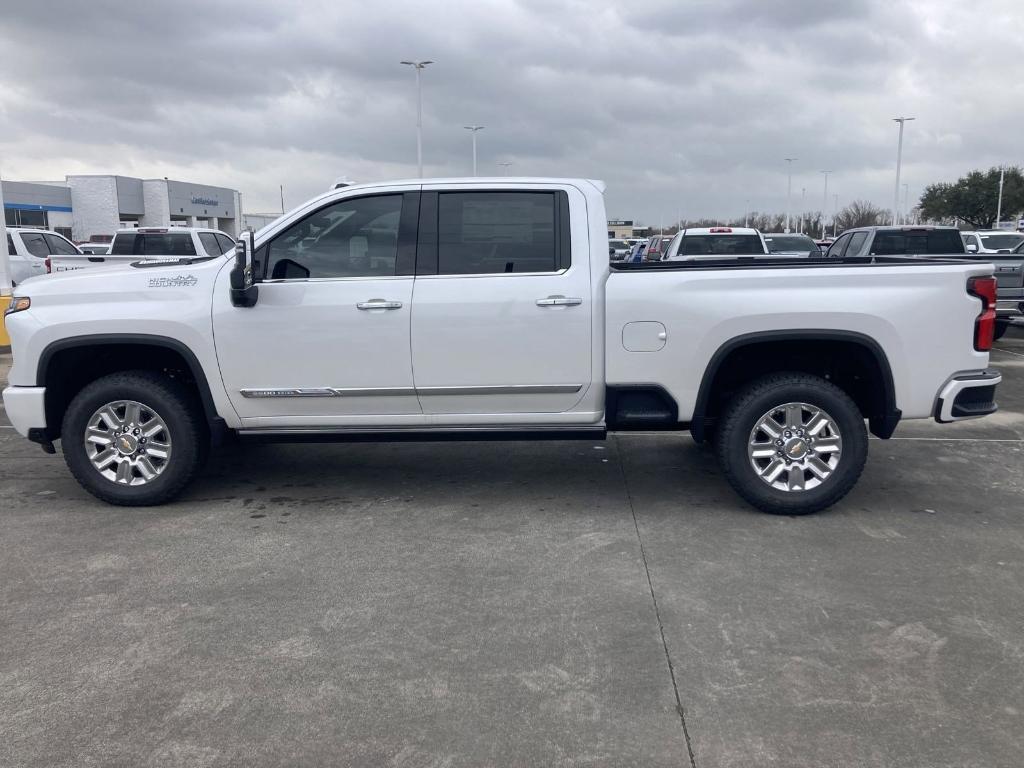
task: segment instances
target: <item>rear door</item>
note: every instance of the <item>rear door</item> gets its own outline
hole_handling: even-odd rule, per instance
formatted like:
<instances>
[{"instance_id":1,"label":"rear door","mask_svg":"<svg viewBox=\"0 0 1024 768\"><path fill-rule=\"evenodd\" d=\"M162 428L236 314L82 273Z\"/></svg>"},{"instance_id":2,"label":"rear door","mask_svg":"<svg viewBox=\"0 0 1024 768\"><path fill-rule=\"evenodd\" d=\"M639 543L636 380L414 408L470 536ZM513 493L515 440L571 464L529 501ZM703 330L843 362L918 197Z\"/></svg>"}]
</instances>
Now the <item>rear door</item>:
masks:
<instances>
[{"instance_id":1,"label":"rear door","mask_svg":"<svg viewBox=\"0 0 1024 768\"><path fill-rule=\"evenodd\" d=\"M424 414L477 415L530 414L559 414L572 411L591 384L592 311L588 240L583 196L576 190L540 185L530 189L496 189L432 190L425 185L420 217L412 321L412 358L416 390ZM577 199L579 222L569 222L570 195ZM545 415L540 421L558 422L560 418Z\"/></svg>"}]
</instances>

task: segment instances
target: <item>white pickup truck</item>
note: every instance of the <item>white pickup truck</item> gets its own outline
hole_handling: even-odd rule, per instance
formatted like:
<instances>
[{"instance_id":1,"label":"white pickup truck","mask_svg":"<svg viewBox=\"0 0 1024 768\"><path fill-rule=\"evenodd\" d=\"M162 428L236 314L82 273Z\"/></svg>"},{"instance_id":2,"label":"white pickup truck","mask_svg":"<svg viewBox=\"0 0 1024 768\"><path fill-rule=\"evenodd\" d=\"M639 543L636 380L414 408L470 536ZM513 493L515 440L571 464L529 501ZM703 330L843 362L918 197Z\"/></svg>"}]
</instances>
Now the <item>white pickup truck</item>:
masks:
<instances>
[{"instance_id":1,"label":"white pickup truck","mask_svg":"<svg viewBox=\"0 0 1024 768\"><path fill-rule=\"evenodd\" d=\"M126 265L138 261L176 261L181 258L202 258L208 256L219 256L234 250L234 240L225 233L211 229L184 227L145 227L118 230L104 253L63 252L50 258L49 273L57 273L88 268Z\"/></svg>"},{"instance_id":2,"label":"white pickup truck","mask_svg":"<svg viewBox=\"0 0 1024 768\"><path fill-rule=\"evenodd\" d=\"M937 259L795 260L609 263L603 183L586 180L493 178L413 181L354 185L325 193L240 241L233 254L48 276L19 285L6 318L15 357L3 401L14 428L52 453L59 437L69 470L90 493L118 505L150 505L170 500L194 477L213 437L227 430L245 438L287 440L603 438L608 430L689 430L697 441L712 441L727 479L748 502L766 512L801 515L830 506L853 487L867 459L867 431L889 438L901 418L953 421L993 413L999 374L988 367L996 296L991 265Z\"/></svg>"}]
</instances>

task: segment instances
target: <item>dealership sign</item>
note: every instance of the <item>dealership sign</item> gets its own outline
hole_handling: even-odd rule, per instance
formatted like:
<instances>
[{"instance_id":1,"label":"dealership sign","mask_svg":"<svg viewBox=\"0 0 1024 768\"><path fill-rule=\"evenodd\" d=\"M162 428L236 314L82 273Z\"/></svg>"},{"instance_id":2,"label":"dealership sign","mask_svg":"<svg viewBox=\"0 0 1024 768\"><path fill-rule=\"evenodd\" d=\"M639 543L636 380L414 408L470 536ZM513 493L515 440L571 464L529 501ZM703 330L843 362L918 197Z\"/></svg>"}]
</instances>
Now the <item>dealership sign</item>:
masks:
<instances>
[{"instance_id":1,"label":"dealership sign","mask_svg":"<svg viewBox=\"0 0 1024 768\"><path fill-rule=\"evenodd\" d=\"M213 198L210 198L197 195L191 195L191 203L195 205L203 205L211 207L219 207L219 201Z\"/></svg>"}]
</instances>

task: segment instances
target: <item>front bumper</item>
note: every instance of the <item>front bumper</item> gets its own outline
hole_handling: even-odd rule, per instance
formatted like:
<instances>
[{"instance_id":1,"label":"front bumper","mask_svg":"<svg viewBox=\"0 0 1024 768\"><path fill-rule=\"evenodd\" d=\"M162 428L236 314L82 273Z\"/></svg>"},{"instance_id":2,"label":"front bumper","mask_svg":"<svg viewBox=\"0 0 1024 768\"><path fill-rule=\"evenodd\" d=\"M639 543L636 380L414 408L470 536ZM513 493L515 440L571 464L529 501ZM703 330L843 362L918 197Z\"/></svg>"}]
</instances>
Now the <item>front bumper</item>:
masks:
<instances>
[{"instance_id":1,"label":"front bumper","mask_svg":"<svg viewBox=\"0 0 1024 768\"><path fill-rule=\"evenodd\" d=\"M939 392L936 403L934 417L940 423L947 423L990 415L999 409L995 401L995 390L1002 380L1002 374L993 368L983 371L975 371L959 373L950 379Z\"/></svg>"},{"instance_id":2,"label":"front bumper","mask_svg":"<svg viewBox=\"0 0 1024 768\"><path fill-rule=\"evenodd\" d=\"M45 399L45 387L9 386L3 390L3 403L8 418L17 432L23 436L33 439L46 432Z\"/></svg>"}]
</instances>

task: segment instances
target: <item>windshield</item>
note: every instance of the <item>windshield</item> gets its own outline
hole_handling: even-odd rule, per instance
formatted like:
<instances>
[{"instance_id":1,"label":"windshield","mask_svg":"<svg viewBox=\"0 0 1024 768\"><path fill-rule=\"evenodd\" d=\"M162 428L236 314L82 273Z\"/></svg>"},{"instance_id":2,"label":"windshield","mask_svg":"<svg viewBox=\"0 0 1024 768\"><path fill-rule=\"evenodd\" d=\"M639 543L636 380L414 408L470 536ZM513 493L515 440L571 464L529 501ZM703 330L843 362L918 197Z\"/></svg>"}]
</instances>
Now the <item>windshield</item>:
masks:
<instances>
[{"instance_id":1,"label":"windshield","mask_svg":"<svg viewBox=\"0 0 1024 768\"><path fill-rule=\"evenodd\" d=\"M818 247L809 237L801 236L765 236L765 242L770 253L789 252L813 253L819 251Z\"/></svg>"},{"instance_id":2,"label":"windshield","mask_svg":"<svg viewBox=\"0 0 1024 768\"><path fill-rule=\"evenodd\" d=\"M719 255L723 256L742 255L761 255L765 253L760 237L756 235L685 235L682 239L678 255L690 256L697 255Z\"/></svg>"},{"instance_id":3,"label":"windshield","mask_svg":"<svg viewBox=\"0 0 1024 768\"><path fill-rule=\"evenodd\" d=\"M982 248L999 250L1008 249L1013 249L1024 241L1024 236L1017 234L1009 233L1005 234L981 235Z\"/></svg>"}]
</instances>

